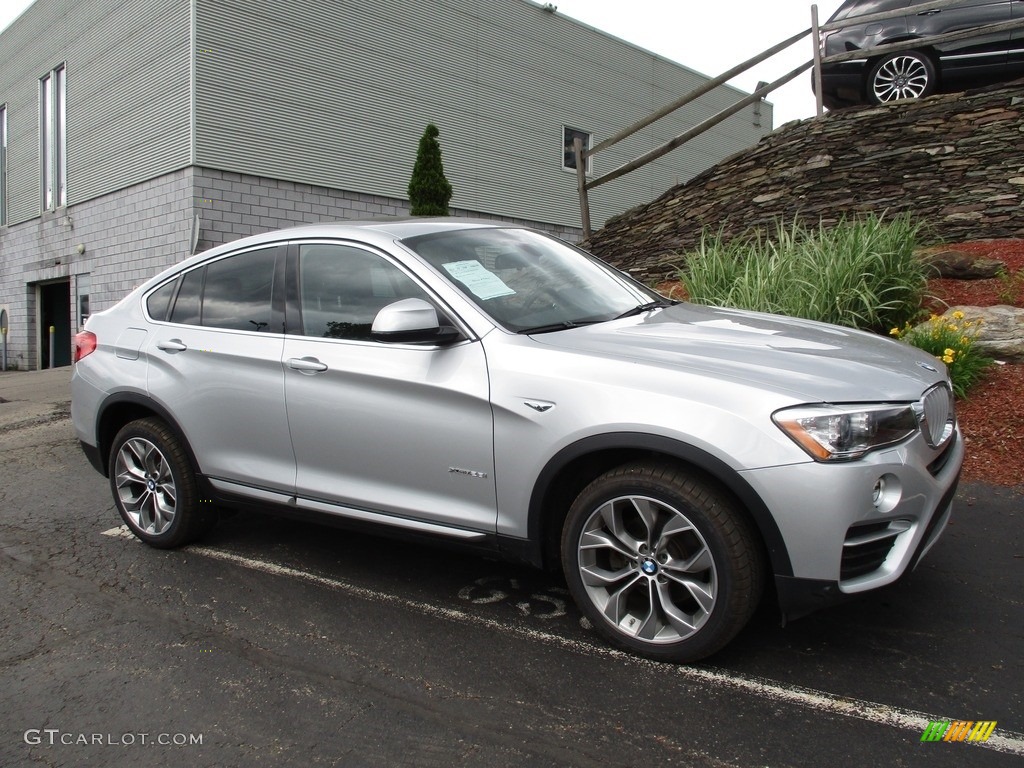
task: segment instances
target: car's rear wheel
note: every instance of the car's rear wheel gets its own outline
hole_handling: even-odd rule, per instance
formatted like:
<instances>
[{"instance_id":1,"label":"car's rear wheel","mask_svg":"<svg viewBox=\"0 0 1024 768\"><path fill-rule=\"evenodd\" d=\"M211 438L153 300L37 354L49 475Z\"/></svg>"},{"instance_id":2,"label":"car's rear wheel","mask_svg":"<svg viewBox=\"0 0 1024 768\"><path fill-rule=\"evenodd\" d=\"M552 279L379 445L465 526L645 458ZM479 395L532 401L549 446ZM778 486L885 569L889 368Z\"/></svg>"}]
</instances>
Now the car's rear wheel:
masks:
<instances>
[{"instance_id":1,"label":"car's rear wheel","mask_svg":"<svg viewBox=\"0 0 1024 768\"><path fill-rule=\"evenodd\" d=\"M668 464L638 463L620 467L597 478L581 492L570 508L562 534L562 565L572 595L593 626L613 644L661 661L689 662L711 655L732 640L756 610L764 585L764 556L750 524L728 498L700 477Z\"/></svg>"},{"instance_id":2,"label":"car's rear wheel","mask_svg":"<svg viewBox=\"0 0 1024 768\"><path fill-rule=\"evenodd\" d=\"M869 100L876 105L901 99L915 99L925 97L935 92L937 85L937 73L934 63L928 54L918 51L903 51L884 56L876 62L869 75L867 91Z\"/></svg>"},{"instance_id":3,"label":"car's rear wheel","mask_svg":"<svg viewBox=\"0 0 1024 768\"><path fill-rule=\"evenodd\" d=\"M192 541L204 533L215 519L213 511L201 509L195 475L188 457L177 439L164 422L154 417L132 421L119 431L112 444L110 455L110 483L114 501L123 520L137 537L154 547L173 548Z\"/></svg>"}]
</instances>

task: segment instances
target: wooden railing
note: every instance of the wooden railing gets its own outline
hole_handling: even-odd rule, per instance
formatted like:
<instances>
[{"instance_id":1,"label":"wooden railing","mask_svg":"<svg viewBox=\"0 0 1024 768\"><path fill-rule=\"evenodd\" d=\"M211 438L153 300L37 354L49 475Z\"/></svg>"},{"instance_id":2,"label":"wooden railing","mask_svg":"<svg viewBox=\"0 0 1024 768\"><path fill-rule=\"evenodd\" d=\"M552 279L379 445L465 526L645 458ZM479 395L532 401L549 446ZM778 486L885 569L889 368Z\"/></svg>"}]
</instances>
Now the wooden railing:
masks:
<instances>
[{"instance_id":1,"label":"wooden railing","mask_svg":"<svg viewBox=\"0 0 1024 768\"><path fill-rule=\"evenodd\" d=\"M855 24L869 23L907 15L918 5L937 10L962 0L931 0L888 12L852 17L831 24L819 25L817 5L811 5L811 27L785 40L710 80L694 90L589 149L583 147L581 137L573 139L583 234L586 239L591 235L588 191L619 178L657 159L710 129L810 69L814 68L814 82L821 83L821 65L858 59L945 42L969 38L982 33L994 33L1024 28L1024 19L979 27L968 30L928 37L822 57L819 44L821 34ZM718 87L735 77L795 44L810 35L812 40L813 58L774 81L758 88L754 92L658 147L611 171L588 181L586 177L587 160ZM815 88L818 117L823 114L821 87Z\"/></svg>"}]
</instances>

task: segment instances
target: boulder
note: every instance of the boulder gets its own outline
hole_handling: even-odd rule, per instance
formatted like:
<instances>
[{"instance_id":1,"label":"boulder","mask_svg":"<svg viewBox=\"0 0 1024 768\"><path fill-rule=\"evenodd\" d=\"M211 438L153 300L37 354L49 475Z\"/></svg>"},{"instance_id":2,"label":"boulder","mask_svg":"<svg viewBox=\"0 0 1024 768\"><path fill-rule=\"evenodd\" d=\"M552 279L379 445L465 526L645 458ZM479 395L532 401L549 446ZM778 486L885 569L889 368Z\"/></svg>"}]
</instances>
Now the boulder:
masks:
<instances>
[{"instance_id":1,"label":"boulder","mask_svg":"<svg viewBox=\"0 0 1024 768\"><path fill-rule=\"evenodd\" d=\"M978 307L966 306L952 307L945 312L943 317L949 317L956 311L962 312L966 320L982 322L974 346L988 356L998 360L1017 363L1024 363L1024 309L1007 305L998 305L989 307Z\"/></svg>"},{"instance_id":2,"label":"boulder","mask_svg":"<svg viewBox=\"0 0 1024 768\"><path fill-rule=\"evenodd\" d=\"M934 252L922 254L920 258L926 264L934 269L938 277L945 278L969 280L974 279L987 279L995 277L1001 272L1005 270L1005 264L997 260L977 257L953 250L942 250Z\"/></svg>"}]
</instances>

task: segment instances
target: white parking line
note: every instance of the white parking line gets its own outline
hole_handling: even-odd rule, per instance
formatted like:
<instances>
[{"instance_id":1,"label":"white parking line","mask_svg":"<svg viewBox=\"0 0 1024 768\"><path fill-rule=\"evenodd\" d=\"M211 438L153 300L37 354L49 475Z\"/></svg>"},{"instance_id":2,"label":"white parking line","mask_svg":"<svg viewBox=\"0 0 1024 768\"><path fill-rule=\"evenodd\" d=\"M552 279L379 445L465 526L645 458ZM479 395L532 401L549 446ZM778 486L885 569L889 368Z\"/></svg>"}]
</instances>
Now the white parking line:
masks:
<instances>
[{"instance_id":1,"label":"white parking line","mask_svg":"<svg viewBox=\"0 0 1024 768\"><path fill-rule=\"evenodd\" d=\"M549 644L592 655L596 654L677 674L689 681L728 687L777 702L792 704L825 713L853 718L922 734L931 722L945 720L949 718L825 692L707 667L680 666L647 660L612 648L477 616L455 609L395 596L274 563L238 555L230 552L194 545L184 551L270 574L295 578L349 594L362 599L394 605L427 615L515 634ZM986 742L963 742L969 745L1024 757L1024 735L998 727ZM102 532L109 536L134 538L125 526Z\"/></svg>"}]
</instances>

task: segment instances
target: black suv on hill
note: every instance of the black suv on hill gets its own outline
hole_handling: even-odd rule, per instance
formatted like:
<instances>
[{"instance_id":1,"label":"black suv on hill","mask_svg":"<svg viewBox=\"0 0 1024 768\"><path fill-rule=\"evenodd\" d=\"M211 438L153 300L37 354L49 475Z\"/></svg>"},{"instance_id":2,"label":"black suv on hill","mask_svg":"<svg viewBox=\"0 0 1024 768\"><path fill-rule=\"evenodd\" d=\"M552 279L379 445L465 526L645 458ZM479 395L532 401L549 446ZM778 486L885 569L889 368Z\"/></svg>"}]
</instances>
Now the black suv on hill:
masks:
<instances>
[{"instance_id":1,"label":"black suv on hill","mask_svg":"<svg viewBox=\"0 0 1024 768\"><path fill-rule=\"evenodd\" d=\"M936 92L948 92L979 84L1009 80L1024 75L1024 28L996 33L985 33L963 39L825 65L822 72L824 105L831 109L857 104L885 102L909 98L920 98ZM849 20L852 24L821 35L820 45L823 56L875 48L882 45L1024 19L1024 0L968 0L937 8L931 3L918 0L846 0L828 22ZM906 8L905 14L868 24L856 23L858 17Z\"/></svg>"}]
</instances>

